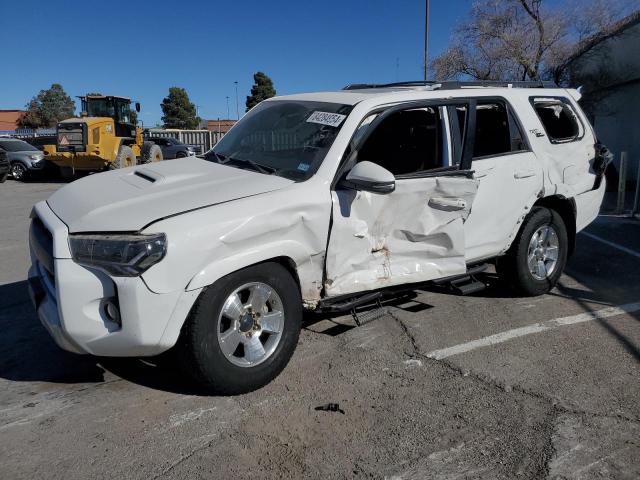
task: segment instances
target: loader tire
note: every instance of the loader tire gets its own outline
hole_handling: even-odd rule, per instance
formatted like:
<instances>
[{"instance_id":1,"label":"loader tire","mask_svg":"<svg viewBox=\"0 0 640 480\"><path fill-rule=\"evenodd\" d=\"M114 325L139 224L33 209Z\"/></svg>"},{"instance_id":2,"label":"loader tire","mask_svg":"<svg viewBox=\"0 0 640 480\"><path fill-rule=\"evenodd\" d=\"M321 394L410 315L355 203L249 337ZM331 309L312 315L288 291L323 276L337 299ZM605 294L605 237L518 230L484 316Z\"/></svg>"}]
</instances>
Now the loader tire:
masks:
<instances>
[{"instance_id":1,"label":"loader tire","mask_svg":"<svg viewBox=\"0 0 640 480\"><path fill-rule=\"evenodd\" d=\"M159 146L151 142L144 142L142 148L142 163L145 164L154 162L158 162L163 160L163 155L161 150Z\"/></svg>"},{"instance_id":2,"label":"loader tire","mask_svg":"<svg viewBox=\"0 0 640 480\"><path fill-rule=\"evenodd\" d=\"M123 168L135 166L137 164L137 160L132 150L129 146L123 145L119 149L118 154L115 160L109 165L109 169L113 170Z\"/></svg>"}]
</instances>

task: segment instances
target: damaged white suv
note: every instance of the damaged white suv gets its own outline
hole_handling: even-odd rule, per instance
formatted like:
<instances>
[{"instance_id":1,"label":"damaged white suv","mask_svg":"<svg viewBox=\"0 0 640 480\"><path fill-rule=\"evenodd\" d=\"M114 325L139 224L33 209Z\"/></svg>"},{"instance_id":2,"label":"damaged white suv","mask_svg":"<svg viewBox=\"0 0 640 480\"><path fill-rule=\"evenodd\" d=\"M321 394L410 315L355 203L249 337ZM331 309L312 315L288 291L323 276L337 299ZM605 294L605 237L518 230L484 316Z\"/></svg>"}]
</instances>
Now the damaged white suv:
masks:
<instances>
[{"instance_id":1,"label":"damaged white suv","mask_svg":"<svg viewBox=\"0 0 640 480\"><path fill-rule=\"evenodd\" d=\"M303 309L346 310L375 299L390 287L464 278L474 267L491 261L509 286L524 295L540 295L554 287L574 246L576 234L596 217L604 194L603 174L607 159L578 103L578 91L520 84L500 85L448 83L358 85L341 91L276 97L254 107L204 158L189 158L96 174L70 184L36 205L32 213L30 289L40 320L60 346L69 351L104 356L152 356L175 347L188 372L206 386L225 393L243 392L265 385L285 367L297 345Z\"/></svg>"}]
</instances>

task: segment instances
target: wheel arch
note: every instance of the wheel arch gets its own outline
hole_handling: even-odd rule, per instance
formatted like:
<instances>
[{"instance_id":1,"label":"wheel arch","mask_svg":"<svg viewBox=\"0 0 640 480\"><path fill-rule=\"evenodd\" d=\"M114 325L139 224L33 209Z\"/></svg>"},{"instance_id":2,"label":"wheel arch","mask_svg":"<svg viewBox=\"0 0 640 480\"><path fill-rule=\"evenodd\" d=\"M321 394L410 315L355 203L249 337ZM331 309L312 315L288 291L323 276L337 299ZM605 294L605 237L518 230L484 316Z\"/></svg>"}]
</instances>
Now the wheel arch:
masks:
<instances>
[{"instance_id":1,"label":"wheel arch","mask_svg":"<svg viewBox=\"0 0 640 480\"><path fill-rule=\"evenodd\" d=\"M322 283L322 269L324 258L324 252L320 255L310 255L306 252L300 251L293 252L295 245L288 241L288 248L274 245L266 249L261 256L254 255L230 257L209 264L188 282L185 290L190 290L209 286L222 277L249 267L269 262L277 263L283 266L291 275L298 286L301 297L306 307L313 308L320 299L320 295Z\"/></svg>"},{"instance_id":2,"label":"wheel arch","mask_svg":"<svg viewBox=\"0 0 640 480\"><path fill-rule=\"evenodd\" d=\"M557 195L542 198L535 202L533 206L544 207L553 210L560 215L566 227L568 239L568 249L567 256L569 257L575 252L576 238L576 207L575 202L572 198L568 198Z\"/></svg>"}]
</instances>

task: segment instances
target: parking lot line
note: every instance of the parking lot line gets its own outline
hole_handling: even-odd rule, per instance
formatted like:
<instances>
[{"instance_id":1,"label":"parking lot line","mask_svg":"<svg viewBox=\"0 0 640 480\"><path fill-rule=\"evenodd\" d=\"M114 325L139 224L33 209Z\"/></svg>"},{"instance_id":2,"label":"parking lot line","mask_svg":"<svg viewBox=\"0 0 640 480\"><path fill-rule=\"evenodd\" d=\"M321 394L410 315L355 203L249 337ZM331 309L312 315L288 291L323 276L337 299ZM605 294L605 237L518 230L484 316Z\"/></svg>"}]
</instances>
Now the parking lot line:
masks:
<instances>
[{"instance_id":1,"label":"parking lot line","mask_svg":"<svg viewBox=\"0 0 640 480\"><path fill-rule=\"evenodd\" d=\"M590 233L583 231L578 233L584 235L589 238L598 241L611 247L638 258L640 258L640 253L628 248L600 237Z\"/></svg>"},{"instance_id":2,"label":"parking lot line","mask_svg":"<svg viewBox=\"0 0 640 480\"><path fill-rule=\"evenodd\" d=\"M587 312L571 316L558 318L502 332L465 343L442 349L433 351L427 354L427 357L439 360L480 348L505 342L512 339L528 335L558 328L564 326L587 322L599 319L603 319L623 314L640 311L640 302L639 302L604 308L600 310Z\"/></svg>"}]
</instances>

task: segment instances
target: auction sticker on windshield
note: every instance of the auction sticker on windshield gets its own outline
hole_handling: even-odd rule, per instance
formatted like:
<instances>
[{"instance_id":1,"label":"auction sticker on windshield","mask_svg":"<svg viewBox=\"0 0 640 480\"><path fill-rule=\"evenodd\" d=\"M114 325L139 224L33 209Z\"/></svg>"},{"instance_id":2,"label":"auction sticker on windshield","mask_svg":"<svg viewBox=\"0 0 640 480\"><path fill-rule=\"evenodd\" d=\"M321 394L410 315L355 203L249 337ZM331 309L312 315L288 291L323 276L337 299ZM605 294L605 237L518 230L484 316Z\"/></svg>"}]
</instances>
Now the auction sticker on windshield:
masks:
<instances>
[{"instance_id":1,"label":"auction sticker on windshield","mask_svg":"<svg viewBox=\"0 0 640 480\"><path fill-rule=\"evenodd\" d=\"M335 113L324 112L318 111L314 111L306 121L310 123L315 123L334 127L338 127L347 116Z\"/></svg>"}]
</instances>

